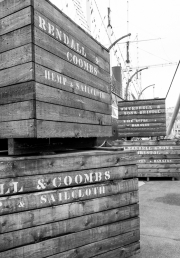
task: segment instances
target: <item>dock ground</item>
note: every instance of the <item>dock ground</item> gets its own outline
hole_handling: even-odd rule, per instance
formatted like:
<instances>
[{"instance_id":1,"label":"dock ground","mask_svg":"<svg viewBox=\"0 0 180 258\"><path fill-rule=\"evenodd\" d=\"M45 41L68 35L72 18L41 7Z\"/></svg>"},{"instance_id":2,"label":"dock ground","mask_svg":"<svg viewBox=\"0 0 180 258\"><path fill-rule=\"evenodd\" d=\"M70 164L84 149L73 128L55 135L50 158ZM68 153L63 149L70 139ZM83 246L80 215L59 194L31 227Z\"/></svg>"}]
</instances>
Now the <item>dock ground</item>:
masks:
<instances>
[{"instance_id":1,"label":"dock ground","mask_svg":"<svg viewBox=\"0 0 180 258\"><path fill-rule=\"evenodd\" d=\"M163 179L156 180L145 182L145 185L141 180L139 183L140 213L141 246L141 250L140 254L133 256L133 258L180 258L180 181L170 181L170 179L163 180Z\"/></svg>"}]
</instances>

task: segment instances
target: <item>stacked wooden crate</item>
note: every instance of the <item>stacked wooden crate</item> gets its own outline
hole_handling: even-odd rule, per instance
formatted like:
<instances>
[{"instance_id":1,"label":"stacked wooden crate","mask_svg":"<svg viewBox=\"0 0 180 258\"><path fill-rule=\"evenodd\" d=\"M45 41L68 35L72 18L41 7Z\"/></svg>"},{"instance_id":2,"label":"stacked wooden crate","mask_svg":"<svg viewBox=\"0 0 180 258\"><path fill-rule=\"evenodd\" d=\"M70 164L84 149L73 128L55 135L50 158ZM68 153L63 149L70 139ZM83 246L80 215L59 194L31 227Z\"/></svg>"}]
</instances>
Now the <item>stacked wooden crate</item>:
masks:
<instances>
[{"instance_id":1,"label":"stacked wooden crate","mask_svg":"<svg viewBox=\"0 0 180 258\"><path fill-rule=\"evenodd\" d=\"M70 152L61 154L42 156L13 157L5 156L0 158L0 254L0 258L40 258L47 257L56 258L81 257L86 258L90 257L107 258L129 257L139 252L139 222L138 191L137 166L135 165L137 161L137 155L132 151L88 151L86 152Z\"/></svg>"},{"instance_id":2,"label":"stacked wooden crate","mask_svg":"<svg viewBox=\"0 0 180 258\"><path fill-rule=\"evenodd\" d=\"M0 111L0 139L19 138L91 137L106 137L112 135L111 120L111 99L110 78L109 55L108 50L101 45L47 0L4 0L0 2Z\"/></svg>"},{"instance_id":3,"label":"stacked wooden crate","mask_svg":"<svg viewBox=\"0 0 180 258\"><path fill-rule=\"evenodd\" d=\"M126 150L136 150L139 155L138 168L138 177L144 177L148 178L155 177L161 177L180 178L180 140L142 140L140 141L116 141L113 145L122 147Z\"/></svg>"}]
</instances>

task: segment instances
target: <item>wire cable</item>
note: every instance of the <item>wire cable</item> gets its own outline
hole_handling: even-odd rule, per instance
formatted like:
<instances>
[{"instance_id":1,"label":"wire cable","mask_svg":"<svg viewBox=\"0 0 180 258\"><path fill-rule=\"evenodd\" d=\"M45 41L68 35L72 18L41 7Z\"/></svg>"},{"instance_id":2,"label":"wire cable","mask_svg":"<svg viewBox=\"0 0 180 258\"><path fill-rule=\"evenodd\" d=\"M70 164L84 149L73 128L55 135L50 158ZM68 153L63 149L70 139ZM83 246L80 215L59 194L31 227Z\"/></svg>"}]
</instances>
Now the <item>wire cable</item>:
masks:
<instances>
[{"instance_id":1,"label":"wire cable","mask_svg":"<svg viewBox=\"0 0 180 258\"><path fill-rule=\"evenodd\" d=\"M170 90L175 77L178 69L179 67L180 61L180 59L176 68L175 72L170 85L167 93L165 99L166 99L168 95Z\"/></svg>"}]
</instances>

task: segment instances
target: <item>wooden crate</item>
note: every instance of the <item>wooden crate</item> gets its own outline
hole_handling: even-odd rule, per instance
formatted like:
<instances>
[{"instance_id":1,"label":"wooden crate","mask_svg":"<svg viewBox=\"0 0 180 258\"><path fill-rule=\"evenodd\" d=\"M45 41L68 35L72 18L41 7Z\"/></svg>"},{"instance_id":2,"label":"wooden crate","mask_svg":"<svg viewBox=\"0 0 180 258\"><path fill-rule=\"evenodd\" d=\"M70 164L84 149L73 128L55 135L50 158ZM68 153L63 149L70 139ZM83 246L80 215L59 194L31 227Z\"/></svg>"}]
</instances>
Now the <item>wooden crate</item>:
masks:
<instances>
[{"instance_id":1,"label":"wooden crate","mask_svg":"<svg viewBox=\"0 0 180 258\"><path fill-rule=\"evenodd\" d=\"M0 157L0 257L3 258L38 258L49 257L53 258L62 257L66 258L71 257L78 258L99 257L104 258L109 257L116 258L129 257L139 252L140 247L139 244L140 235L139 230L138 183L137 174L137 157L136 152L128 151L87 151L43 156L11 157Z\"/></svg>"},{"instance_id":2,"label":"wooden crate","mask_svg":"<svg viewBox=\"0 0 180 258\"><path fill-rule=\"evenodd\" d=\"M6 0L0 2L0 103L0 138L30 138L79 137L103 137L112 136L111 119L111 103L109 51L78 26L51 3L46 0Z\"/></svg>"},{"instance_id":3,"label":"wooden crate","mask_svg":"<svg viewBox=\"0 0 180 258\"><path fill-rule=\"evenodd\" d=\"M136 150L139 155L138 168L138 177L148 177L146 178L155 177L163 177L180 178L180 141L176 140L143 140L141 141L118 141L114 142L114 145L124 147L125 150Z\"/></svg>"}]
</instances>

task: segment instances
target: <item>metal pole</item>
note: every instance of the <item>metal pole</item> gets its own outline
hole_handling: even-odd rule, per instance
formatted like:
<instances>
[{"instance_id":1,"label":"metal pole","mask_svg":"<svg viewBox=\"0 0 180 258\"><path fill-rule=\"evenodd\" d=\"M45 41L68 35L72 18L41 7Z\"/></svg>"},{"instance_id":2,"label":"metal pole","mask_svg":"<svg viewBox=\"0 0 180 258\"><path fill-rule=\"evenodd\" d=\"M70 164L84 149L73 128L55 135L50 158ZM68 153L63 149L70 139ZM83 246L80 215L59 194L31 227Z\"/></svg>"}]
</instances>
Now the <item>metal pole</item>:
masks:
<instances>
[{"instance_id":1,"label":"metal pole","mask_svg":"<svg viewBox=\"0 0 180 258\"><path fill-rule=\"evenodd\" d=\"M130 33L126 35L117 39L116 41L112 43L108 49L110 51L111 48L119 41L125 38L126 37L131 36L131 33Z\"/></svg>"},{"instance_id":2,"label":"metal pole","mask_svg":"<svg viewBox=\"0 0 180 258\"><path fill-rule=\"evenodd\" d=\"M151 84L153 85L150 85L144 88L140 93L138 97L139 100L141 96L144 91L148 88L155 85L156 84Z\"/></svg>"},{"instance_id":3,"label":"metal pole","mask_svg":"<svg viewBox=\"0 0 180 258\"><path fill-rule=\"evenodd\" d=\"M168 137L171 133L172 129L174 125L174 123L178 114L180 107L180 93L174 110L170 123L167 130L167 135Z\"/></svg>"}]
</instances>

